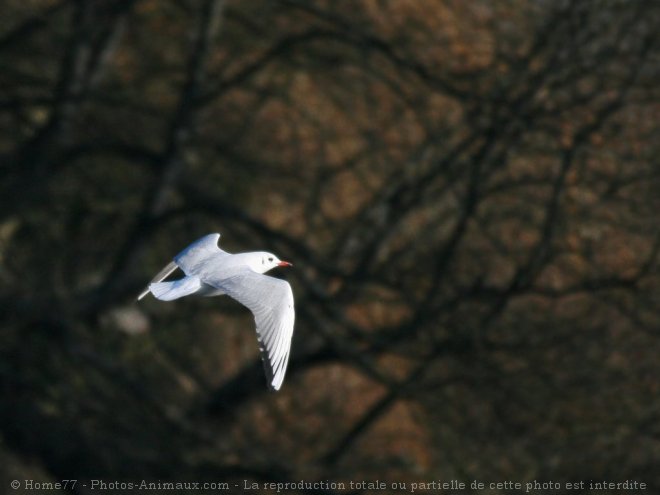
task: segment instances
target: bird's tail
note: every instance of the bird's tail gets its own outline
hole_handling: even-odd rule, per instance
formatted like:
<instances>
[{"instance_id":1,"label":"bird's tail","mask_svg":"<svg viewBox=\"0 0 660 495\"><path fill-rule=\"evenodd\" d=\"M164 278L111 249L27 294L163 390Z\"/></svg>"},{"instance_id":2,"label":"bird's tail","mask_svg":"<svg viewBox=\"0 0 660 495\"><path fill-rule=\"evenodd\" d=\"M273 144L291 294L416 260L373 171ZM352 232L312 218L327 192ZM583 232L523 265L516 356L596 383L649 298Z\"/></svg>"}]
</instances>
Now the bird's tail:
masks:
<instances>
[{"instance_id":1,"label":"bird's tail","mask_svg":"<svg viewBox=\"0 0 660 495\"><path fill-rule=\"evenodd\" d=\"M202 286L200 279L196 276L187 276L181 279L173 281L153 283L149 285L149 290L158 300L169 301L183 297L194 293L200 290Z\"/></svg>"}]
</instances>

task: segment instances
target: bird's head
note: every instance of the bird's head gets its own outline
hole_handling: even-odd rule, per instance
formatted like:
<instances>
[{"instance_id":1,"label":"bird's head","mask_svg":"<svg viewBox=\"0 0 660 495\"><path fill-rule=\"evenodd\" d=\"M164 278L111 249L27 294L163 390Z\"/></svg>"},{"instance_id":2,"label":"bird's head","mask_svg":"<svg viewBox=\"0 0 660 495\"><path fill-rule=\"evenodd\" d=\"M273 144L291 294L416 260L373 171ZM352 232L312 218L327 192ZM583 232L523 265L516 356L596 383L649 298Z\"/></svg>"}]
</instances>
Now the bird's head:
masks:
<instances>
[{"instance_id":1,"label":"bird's head","mask_svg":"<svg viewBox=\"0 0 660 495\"><path fill-rule=\"evenodd\" d=\"M264 273L278 266L293 266L290 262L281 260L274 254L267 252L254 252L250 258L249 263L251 269L259 273Z\"/></svg>"}]
</instances>

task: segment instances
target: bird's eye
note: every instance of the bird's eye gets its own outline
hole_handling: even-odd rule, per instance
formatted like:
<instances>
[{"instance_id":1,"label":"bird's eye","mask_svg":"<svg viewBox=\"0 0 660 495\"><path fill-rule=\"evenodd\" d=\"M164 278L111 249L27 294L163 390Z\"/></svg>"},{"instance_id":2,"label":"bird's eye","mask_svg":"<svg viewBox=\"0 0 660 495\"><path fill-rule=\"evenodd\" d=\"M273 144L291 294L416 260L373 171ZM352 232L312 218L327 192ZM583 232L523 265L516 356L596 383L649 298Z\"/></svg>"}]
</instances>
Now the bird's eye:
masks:
<instances>
[{"instance_id":1,"label":"bird's eye","mask_svg":"<svg viewBox=\"0 0 660 495\"><path fill-rule=\"evenodd\" d=\"M274 261L273 260L273 257L269 257L268 260L270 262Z\"/></svg>"}]
</instances>

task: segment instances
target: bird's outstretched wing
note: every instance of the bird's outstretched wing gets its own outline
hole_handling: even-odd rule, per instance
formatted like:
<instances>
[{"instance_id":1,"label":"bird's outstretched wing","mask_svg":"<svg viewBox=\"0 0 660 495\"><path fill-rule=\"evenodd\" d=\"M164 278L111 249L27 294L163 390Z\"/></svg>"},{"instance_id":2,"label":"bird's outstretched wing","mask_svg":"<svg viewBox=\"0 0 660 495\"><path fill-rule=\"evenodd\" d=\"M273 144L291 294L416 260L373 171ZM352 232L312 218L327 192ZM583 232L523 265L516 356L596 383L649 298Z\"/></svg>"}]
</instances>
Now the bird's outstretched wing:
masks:
<instances>
[{"instance_id":1,"label":"bird's outstretched wing","mask_svg":"<svg viewBox=\"0 0 660 495\"><path fill-rule=\"evenodd\" d=\"M211 256L222 253L229 254L219 248L218 243L220 236L219 232L204 236L191 244L174 257L174 263L183 270L186 275L191 275L194 271L195 267Z\"/></svg>"},{"instance_id":2,"label":"bird's outstretched wing","mask_svg":"<svg viewBox=\"0 0 660 495\"><path fill-rule=\"evenodd\" d=\"M178 267L174 261L172 261L166 266L154 277L150 283L140 294L137 299L138 301L145 297L151 290L151 285L160 282L169 276L173 272L178 268Z\"/></svg>"},{"instance_id":3,"label":"bird's outstretched wing","mask_svg":"<svg viewBox=\"0 0 660 495\"><path fill-rule=\"evenodd\" d=\"M214 233L205 236L192 243L173 258L175 259L166 266L152 279L150 283L139 295L137 299L138 301L145 297L152 290L152 286L158 287L161 292L166 292L165 282L161 286L156 285L162 281L178 268L182 269L186 275L191 275L195 267L210 256L220 254L230 254L218 248L218 242L220 238L220 233ZM181 292L182 296L195 291L185 293ZM172 284L167 290L173 289ZM177 288L181 289L180 284Z\"/></svg>"},{"instance_id":4,"label":"bird's outstretched wing","mask_svg":"<svg viewBox=\"0 0 660 495\"><path fill-rule=\"evenodd\" d=\"M295 318L294 301L291 287L286 281L254 272L247 267L233 276L216 281L212 277L204 278L204 282L221 290L251 310L255 318L257 335L262 358L270 388L278 391L283 382L288 363Z\"/></svg>"}]
</instances>

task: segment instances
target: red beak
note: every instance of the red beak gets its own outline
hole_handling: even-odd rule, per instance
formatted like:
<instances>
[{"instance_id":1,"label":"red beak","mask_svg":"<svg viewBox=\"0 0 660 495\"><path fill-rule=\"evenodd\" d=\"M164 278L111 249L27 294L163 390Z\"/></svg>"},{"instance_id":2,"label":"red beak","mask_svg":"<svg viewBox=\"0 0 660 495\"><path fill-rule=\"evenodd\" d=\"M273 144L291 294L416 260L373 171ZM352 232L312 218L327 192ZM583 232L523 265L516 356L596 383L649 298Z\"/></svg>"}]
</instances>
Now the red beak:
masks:
<instances>
[{"instance_id":1,"label":"red beak","mask_svg":"<svg viewBox=\"0 0 660 495\"><path fill-rule=\"evenodd\" d=\"M280 261L278 264L278 266L286 267L291 266L293 266L292 263L291 263L287 261Z\"/></svg>"}]
</instances>

